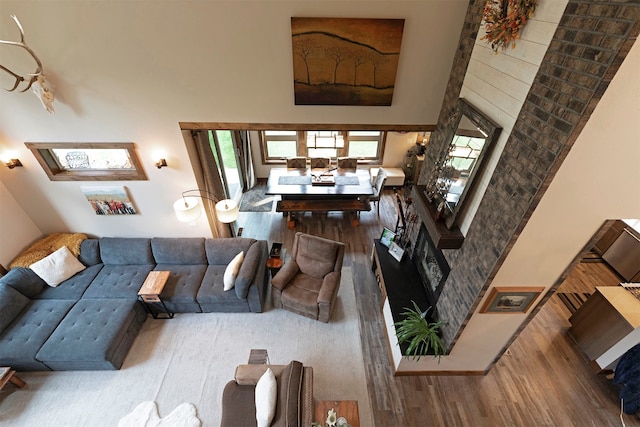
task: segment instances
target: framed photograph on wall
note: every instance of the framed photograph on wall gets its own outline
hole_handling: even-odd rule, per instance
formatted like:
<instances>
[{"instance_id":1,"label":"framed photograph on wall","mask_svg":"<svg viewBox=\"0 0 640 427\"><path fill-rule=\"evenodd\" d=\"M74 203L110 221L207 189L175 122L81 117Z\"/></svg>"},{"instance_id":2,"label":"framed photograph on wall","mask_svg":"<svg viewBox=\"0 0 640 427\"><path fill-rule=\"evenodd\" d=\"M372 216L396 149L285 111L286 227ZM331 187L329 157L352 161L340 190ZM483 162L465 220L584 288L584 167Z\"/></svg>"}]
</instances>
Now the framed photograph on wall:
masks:
<instances>
[{"instance_id":1,"label":"framed photograph on wall","mask_svg":"<svg viewBox=\"0 0 640 427\"><path fill-rule=\"evenodd\" d=\"M81 190L87 199L96 215L132 215L137 213L132 201L128 195L125 186L81 186Z\"/></svg>"},{"instance_id":2,"label":"framed photograph on wall","mask_svg":"<svg viewBox=\"0 0 640 427\"><path fill-rule=\"evenodd\" d=\"M380 238L380 242L386 247L390 247L392 242L394 241L396 234L388 228L384 227L383 230L382 234Z\"/></svg>"},{"instance_id":3,"label":"framed photograph on wall","mask_svg":"<svg viewBox=\"0 0 640 427\"><path fill-rule=\"evenodd\" d=\"M483 313L526 313L544 289L544 287L495 287L490 290L489 295L480 312Z\"/></svg>"},{"instance_id":4,"label":"framed photograph on wall","mask_svg":"<svg viewBox=\"0 0 640 427\"><path fill-rule=\"evenodd\" d=\"M404 254L404 249L396 243L392 242L389 248L389 254L390 254L399 262L401 261Z\"/></svg>"}]
</instances>

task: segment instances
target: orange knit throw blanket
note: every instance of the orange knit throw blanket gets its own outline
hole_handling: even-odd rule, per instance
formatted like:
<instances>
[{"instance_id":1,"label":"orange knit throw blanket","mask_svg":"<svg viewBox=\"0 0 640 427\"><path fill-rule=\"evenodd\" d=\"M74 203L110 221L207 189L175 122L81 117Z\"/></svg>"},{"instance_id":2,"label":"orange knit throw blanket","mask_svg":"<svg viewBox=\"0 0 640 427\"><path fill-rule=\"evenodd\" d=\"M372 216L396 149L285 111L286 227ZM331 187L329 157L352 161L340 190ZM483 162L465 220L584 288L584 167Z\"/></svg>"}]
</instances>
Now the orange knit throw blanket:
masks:
<instances>
[{"instance_id":1,"label":"orange knit throw blanket","mask_svg":"<svg viewBox=\"0 0 640 427\"><path fill-rule=\"evenodd\" d=\"M88 239L87 235L80 233L53 233L37 241L21 253L9 264L9 268L22 267L28 268L32 264L44 258L64 246L65 246L77 257L80 252L80 246L83 240Z\"/></svg>"}]
</instances>

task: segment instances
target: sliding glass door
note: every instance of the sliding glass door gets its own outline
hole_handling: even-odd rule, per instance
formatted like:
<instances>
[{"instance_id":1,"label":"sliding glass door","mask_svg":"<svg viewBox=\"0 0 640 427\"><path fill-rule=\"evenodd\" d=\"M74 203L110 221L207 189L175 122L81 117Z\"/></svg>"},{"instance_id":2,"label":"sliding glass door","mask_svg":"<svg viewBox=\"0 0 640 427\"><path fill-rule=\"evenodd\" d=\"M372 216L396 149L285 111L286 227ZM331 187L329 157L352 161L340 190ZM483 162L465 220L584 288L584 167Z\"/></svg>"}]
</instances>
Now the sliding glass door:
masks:
<instances>
[{"instance_id":1,"label":"sliding glass door","mask_svg":"<svg viewBox=\"0 0 640 427\"><path fill-rule=\"evenodd\" d=\"M233 132L229 130L209 130L208 134L210 146L212 151L225 192L225 197L235 200L239 202L244 185L239 164L239 156L240 148L236 140Z\"/></svg>"}]
</instances>

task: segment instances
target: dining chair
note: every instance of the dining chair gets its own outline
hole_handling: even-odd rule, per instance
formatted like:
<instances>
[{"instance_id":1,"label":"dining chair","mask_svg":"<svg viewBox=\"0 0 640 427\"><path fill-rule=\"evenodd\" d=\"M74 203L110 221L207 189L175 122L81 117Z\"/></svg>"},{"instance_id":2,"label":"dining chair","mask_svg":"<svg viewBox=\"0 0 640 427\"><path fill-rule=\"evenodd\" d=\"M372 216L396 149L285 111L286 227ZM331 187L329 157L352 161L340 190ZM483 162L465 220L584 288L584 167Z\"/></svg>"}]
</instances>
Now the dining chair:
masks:
<instances>
[{"instance_id":1,"label":"dining chair","mask_svg":"<svg viewBox=\"0 0 640 427\"><path fill-rule=\"evenodd\" d=\"M338 168L347 169L356 169L358 160L357 158L349 157L339 157L337 160L337 164Z\"/></svg>"},{"instance_id":2,"label":"dining chair","mask_svg":"<svg viewBox=\"0 0 640 427\"><path fill-rule=\"evenodd\" d=\"M287 168L307 169L306 168L306 157L290 157L286 159Z\"/></svg>"},{"instance_id":3,"label":"dining chair","mask_svg":"<svg viewBox=\"0 0 640 427\"><path fill-rule=\"evenodd\" d=\"M311 169L315 169L328 168L330 163L330 158L326 157L311 157L310 160L310 167Z\"/></svg>"},{"instance_id":4,"label":"dining chair","mask_svg":"<svg viewBox=\"0 0 640 427\"><path fill-rule=\"evenodd\" d=\"M370 202L376 202L377 209L377 213L379 216L380 203L380 199L384 186L385 182L387 178L387 174L383 168L379 168L378 171L373 188L374 194L369 199Z\"/></svg>"}]
</instances>

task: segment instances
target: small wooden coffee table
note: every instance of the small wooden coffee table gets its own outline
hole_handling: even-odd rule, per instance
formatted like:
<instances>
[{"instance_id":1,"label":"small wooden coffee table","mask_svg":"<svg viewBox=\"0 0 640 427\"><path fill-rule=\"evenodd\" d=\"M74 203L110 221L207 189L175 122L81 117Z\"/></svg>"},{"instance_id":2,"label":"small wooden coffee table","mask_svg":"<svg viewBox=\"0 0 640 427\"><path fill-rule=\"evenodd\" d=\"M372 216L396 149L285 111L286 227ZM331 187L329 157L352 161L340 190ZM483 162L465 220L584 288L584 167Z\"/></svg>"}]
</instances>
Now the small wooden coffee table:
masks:
<instances>
[{"instance_id":1,"label":"small wooden coffee table","mask_svg":"<svg viewBox=\"0 0 640 427\"><path fill-rule=\"evenodd\" d=\"M169 311L161 297L161 294L170 275L170 271L151 271L138 292L138 296L148 313L152 315L156 319L169 319L174 317L174 313ZM157 304L159 303L164 311L161 312L151 310L151 304ZM164 314L166 317L159 317L159 314Z\"/></svg>"},{"instance_id":2,"label":"small wooden coffee table","mask_svg":"<svg viewBox=\"0 0 640 427\"><path fill-rule=\"evenodd\" d=\"M358 407L358 400L352 400L330 401L320 400L316 400L315 409L315 416L314 421L319 422L322 426L326 425L326 421L329 410L333 408L336 412L337 418L344 417L349 425L353 427L360 427L360 423Z\"/></svg>"},{"instance_id":3,"label":"small wooden coffee table","mask_svg":"<svg viewBox=\"0 0 640 427\"><path fill-rule=\"evenodd\" d=\"M0 389L1 391L8 382L13 384L19 388L23 388L26 384L25 382L16 375L15 376L15 371L8 367L0 367Z\"/></svg>"}]
</instances>

